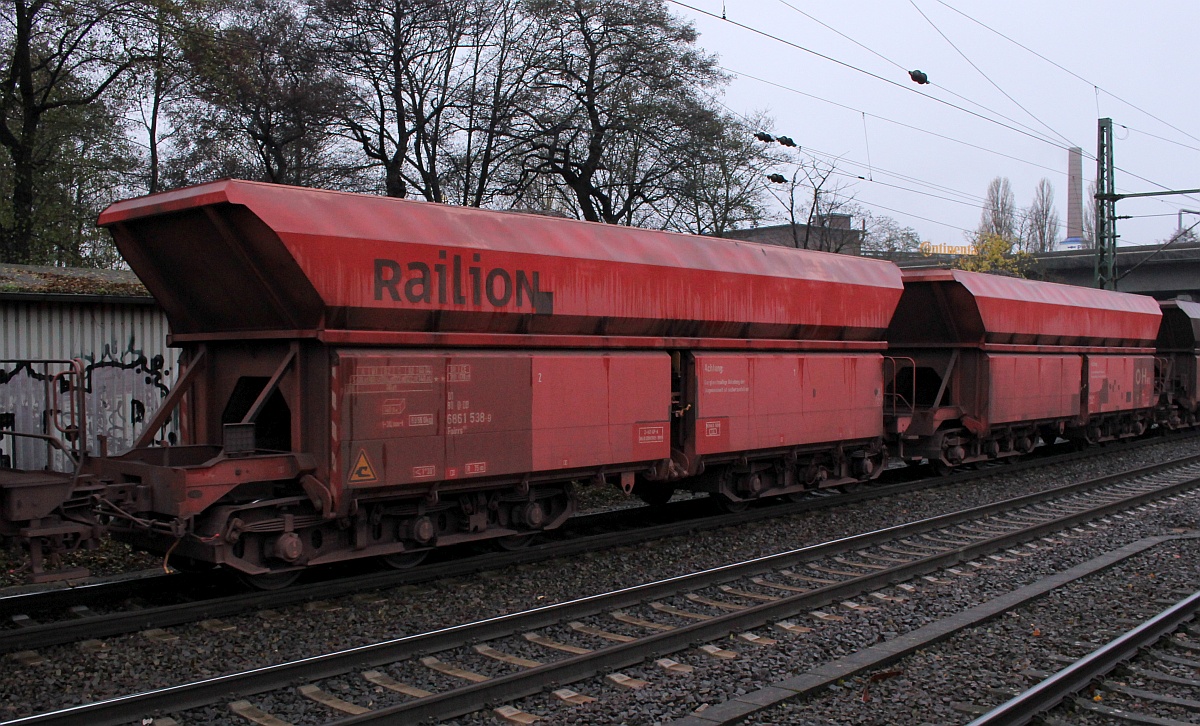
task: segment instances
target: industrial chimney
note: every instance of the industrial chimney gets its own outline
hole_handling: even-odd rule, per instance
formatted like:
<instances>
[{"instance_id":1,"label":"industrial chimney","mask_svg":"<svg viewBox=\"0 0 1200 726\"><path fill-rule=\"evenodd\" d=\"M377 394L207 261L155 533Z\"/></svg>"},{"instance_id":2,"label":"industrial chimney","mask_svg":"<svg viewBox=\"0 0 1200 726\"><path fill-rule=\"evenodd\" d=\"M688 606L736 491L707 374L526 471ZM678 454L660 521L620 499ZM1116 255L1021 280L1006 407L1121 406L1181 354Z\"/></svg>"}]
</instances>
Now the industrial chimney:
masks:
<instances>
[{"instance_id":1,"label":"industrial chimney","mask_svg":"<svg viewBox=\"0 0 1200 726\"><path fill-rule=\"evenodd\" d=\"M1060 247L1064 249L1080 249L1091 246L1091 242L1083 239L1083 185L1082 162L1082 149L1078 147L1069 148L1067 210L1067 238Z\"/></svg>"}]
</instances>

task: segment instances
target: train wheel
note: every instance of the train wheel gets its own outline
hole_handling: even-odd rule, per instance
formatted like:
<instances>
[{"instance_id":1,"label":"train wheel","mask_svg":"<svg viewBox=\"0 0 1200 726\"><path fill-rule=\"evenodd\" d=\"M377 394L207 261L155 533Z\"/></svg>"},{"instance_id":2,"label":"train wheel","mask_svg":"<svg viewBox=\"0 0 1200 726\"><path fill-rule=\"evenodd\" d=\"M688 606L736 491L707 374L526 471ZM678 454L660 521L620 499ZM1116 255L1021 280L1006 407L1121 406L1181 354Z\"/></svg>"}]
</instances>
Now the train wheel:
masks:
<instances>
[{"instance_id":1,"label":"train wheel","mask_svg":"<svg viewBox=\"0 0 1200 726\"><path fill-rule=\"evenodd\" d=\"M662 506L669 502L675 491L673 487L667 486L653 486L640 483L634 487L633 493L646 504L652 506Z\"/></svg>"},{"instance_id":2,"label":"train wheel","mask_svg":"<svg viewBox=\"0 0 1200 726\"><path fill-rule=\"evenodd\" d=\"M720 493L715 493L710 496L720 509L729 513L738 513L746 510L749 505L749 501L740 501L731 499Z\"/></svg>"},{"instance_id":3,"label":"train wheel","mask_svg":"<svg viewBox=\"0 0 1200 726\"><path fill-rule=\"evenodd\" d=\"M930 460L930 467L934 474L941 477L948 476L954 472L954 467L940 460Z\"/></svg>"},{"instance_id":4,"label":"train wheel","mask_svg":"<svg viewBox=\"0 0 1200 726\"><path fill-rule=\"evenodd\" d=\"M381 560L390 568L399 570L408 569L421 564L429 554L428 550L413 552L405 552L381 556Z\"/></svg>"},{"instance_id":5,"label":"train wheel","mask_svg":"<svg viewBox=\"0 0 1200 726\"><path fill-rule=\"evenodd\" d=\"M302 569L288 571L257 574L239 573L238 578L245 584L254 589L269 591L284 589L296 581L302 573Z\"/></svg>"}]
</instances>

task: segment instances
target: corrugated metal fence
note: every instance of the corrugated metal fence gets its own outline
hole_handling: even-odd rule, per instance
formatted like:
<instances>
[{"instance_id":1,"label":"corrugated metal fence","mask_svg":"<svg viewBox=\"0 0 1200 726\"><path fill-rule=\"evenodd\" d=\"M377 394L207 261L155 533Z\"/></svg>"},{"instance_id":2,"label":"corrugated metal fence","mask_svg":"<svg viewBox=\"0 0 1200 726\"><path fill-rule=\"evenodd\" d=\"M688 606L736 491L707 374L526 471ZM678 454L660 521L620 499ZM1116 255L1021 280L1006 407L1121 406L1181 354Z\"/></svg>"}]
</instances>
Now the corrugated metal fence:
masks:
<instances>
[{"instance_id":1,"label":"corrugated metal fence","mask_svg":"<svg viewBox=\"0 0 1200 726\"><path fill-rule=\"evenodd\" d=\"M178 351L166 346L167 322L161 310L150 300L96 296L41 295L31 293L0 295L0 361L0 409L0 429L44 433L47 429L45 368L30 360L82 358L84 365L89 450L97 452L96 435L107 435L110 453L118 453L130 447L171 389L176 378ZM47 465L47 446L41 441L10 437L0 437L0 449L12 467L36 470ZM65 457L54 455L51 468L67 469Z\"/></svg>"}]
</instances>

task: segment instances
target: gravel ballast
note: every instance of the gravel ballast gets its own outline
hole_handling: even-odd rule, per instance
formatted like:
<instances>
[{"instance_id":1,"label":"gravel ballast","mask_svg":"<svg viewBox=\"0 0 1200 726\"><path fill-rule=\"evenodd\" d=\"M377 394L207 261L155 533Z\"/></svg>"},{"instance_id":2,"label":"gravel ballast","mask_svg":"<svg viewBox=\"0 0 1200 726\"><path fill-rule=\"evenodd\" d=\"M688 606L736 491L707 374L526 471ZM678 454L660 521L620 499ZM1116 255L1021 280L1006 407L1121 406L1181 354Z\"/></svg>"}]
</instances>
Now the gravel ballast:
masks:
<instances>
[{"instance_id":1,"label":"gravel ballast","mask_svg":"<svg viewBox=\"0 0 1200 726\"><path fill-rule=\"evenodd\" d=\"M1200 575L1195 564L1200 554L1200 540L1174 540L1095 575L1061 588L1026 606L1011 611L980 627L972 628L883 669L840 683L820 696L770 709L745 723L760 726L771 724L846 724L963 723L1037 683L1041 674L1055 672L1066 666L1065 658L1080 658L1169 606L1159 600L1178 599L1200 587ZM1098 702L1106 700L1102 689L1087 694ZM1160 706L1150 710L1160 716L1172 716ZM1187 720L1187 714L1178 711L1172 717Z\"/></svg>"},{"instance_id":2,"label":"gravel ballast","mask_svg":"<svg viewBox=\"0 0 1200 726\"><path fill-rule=\"evenodd\" d=\"M385 592L386 601L372 603L338 600L339 610L280 608L278 618L265 619L255 614L226 619L238 631L217 634L193 625L171 629L180 639L166 646L138 635L109 639L107 650L96 654L74 645L44 651L44 666L9 666L0 693L7 719L77 703L285 661L602 592L961 509L1200 451L1200 441L1168 442L1120 454L1099 452L1092 460L1008 473L971 483L760 522L754 526L703 533L638 546L590 553L573 559L519 567ZM734 661L719 661L689 651L672 657L697 669L689 675L667 674L651 662L624 672L652 684L641 691L624 691L600 679L571 686L600 700L573 708L544 695L515 704L544 717L544 723L655 723L685 715L705 703L714 704L795 672L897 634L1140 537L1198 525L1194 510L1162 510L1119 520L1075 538L1041 558L1024 558L1008 567L938 585L922 582L914 595L891 590L887 593L907 599L873 613L838 612L846 621L821 624L803 638L765 629L758 634L779 640L779 645L762 648L739 641L725 645L744 656ZM374 708L401 699L350 674L320 684L340 697ZM318 723L333 716L305 704L293 693L252 697L262 709L279 700L280 716L296 723ZM445 677L409 663L382 669L396 679L431 690L443 690L452 683ZM516 638L496 646L515 655L547 660L557 656ZM186 714L185 723L228 723L231 715L222 706ZM454 653L465 666L481 672L506 672L507 667L478 655ZM460 718L461 723L495 723L490 713ZM588 644L577 633L555 635L566 642ZM620 624L609 621L604 629L620 632Z\"/></svg>"}]
</instances>

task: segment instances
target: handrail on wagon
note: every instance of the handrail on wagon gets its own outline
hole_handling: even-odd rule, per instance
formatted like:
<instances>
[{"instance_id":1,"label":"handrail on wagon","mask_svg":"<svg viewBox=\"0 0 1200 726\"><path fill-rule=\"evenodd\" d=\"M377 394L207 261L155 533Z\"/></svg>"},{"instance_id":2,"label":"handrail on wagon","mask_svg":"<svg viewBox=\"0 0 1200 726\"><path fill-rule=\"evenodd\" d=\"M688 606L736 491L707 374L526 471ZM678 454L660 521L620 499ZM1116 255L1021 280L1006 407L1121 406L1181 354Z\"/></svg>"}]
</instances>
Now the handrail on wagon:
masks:
<instances>
[{"instance_id":1,"label":"handrail on wagon","mask_svg":"<svg viewBox=\"0 0 1200 726\"><path fill-rule=\"evenodd\" d=\"M1154 394L1155 400L1161 400L1163 396L1170 392L1170 383L1174 375L1174 358L1171 356L1155 356L1155 367Z\"/></svg>"},{"instance_id":2,"label":"handrail on wagon","mask_svg":"<svg viewBox=\"0 0 1200 726\"><path fill-rule=\"evenodd\" d=\"M897 416L902 414L911 415L915 412L916 390L915 361L912 357L900 356L884 356L885 366L890 366L891 371L890 376L885 368L884 379L889 382L884 393L885 402L884 409L885 415ZM901 362L907 362L907 367L913 370L912 383L912 389L908 398L896 390L899 371L902 369Z\"/></svg>"},{"instance_id":3,"label":"handrail on wagon","mask_svg":"<svg viewBox=\"0 0 1200 726\"><path fill-rule=\"evenodd\" d=\"M84 361L78 358L68 359L0 359L0 365L15 364L29 367L33 376L40 376L43 383L43 394L46 407L43 411L43 432L18 431L14 429L0 430L0 439L7 435L15 442L18 437L45 441L48 468L55 449L69 457L77 470L87 454L87 438ZM64 409L62 395L65 391L70 393ZM51 365L67 367L51 373ZM34 366L40 366L41 372L34 371ZM10 465L15 465L16 461L10 461Z\"/></svg>"}]
</instances>

